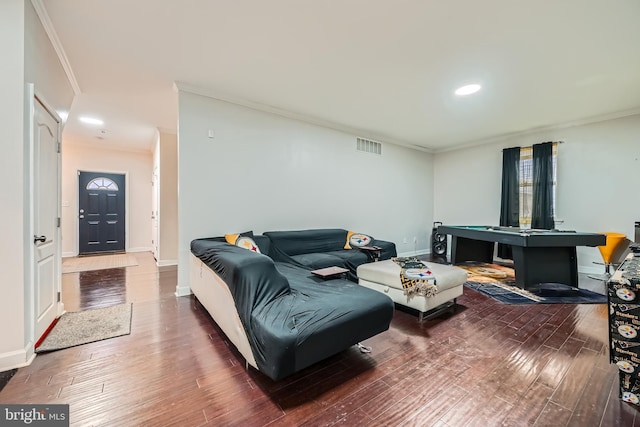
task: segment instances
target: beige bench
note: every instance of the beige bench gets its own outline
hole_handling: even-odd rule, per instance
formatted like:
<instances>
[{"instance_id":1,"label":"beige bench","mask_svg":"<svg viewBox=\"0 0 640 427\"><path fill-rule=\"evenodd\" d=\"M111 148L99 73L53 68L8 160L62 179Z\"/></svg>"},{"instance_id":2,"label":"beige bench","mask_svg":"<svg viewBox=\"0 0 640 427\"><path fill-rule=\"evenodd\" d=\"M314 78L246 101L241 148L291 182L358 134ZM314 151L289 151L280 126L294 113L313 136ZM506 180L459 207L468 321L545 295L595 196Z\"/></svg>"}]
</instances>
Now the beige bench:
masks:
<instances>
[{"instance_id":1,"label":"beige bench","mask_svg":"<svg viewBox=\"0 0 640 427\"><path fill-rule=\"evenodd\" d=\"M428 298L420 295L407 296L404 291L400 280L400 266L390 259L385 261L362 264L357 268L358 284L386 294L396 303L419 311L419 321L423 320L426 312L430 316L438 314L444 310L455 306L456 298L463 294L463 285L467 278L467 271L458 267L430 262L425 263L434 274L438 291L436 295Z\"/></svg>"}]
</instances>

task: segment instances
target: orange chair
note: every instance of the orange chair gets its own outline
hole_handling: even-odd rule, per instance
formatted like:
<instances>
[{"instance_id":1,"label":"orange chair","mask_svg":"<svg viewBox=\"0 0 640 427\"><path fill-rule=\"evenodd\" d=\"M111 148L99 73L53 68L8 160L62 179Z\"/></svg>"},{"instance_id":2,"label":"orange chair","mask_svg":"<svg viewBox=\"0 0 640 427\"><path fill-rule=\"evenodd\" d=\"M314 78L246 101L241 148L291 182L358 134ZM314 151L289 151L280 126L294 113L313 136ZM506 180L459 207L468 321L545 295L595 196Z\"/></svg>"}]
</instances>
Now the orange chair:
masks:
<instances>
[{"instance_id":1,"label":"orange chair","mask_svg":"<svg viewBox=\"0 0 640 427\"><path fill-rule=\"evenodd\" d=\"M616 266L618 265L617 261L619 253L623 242L628 242L625 234L614 232L603 232L606 236L606 244L603 246L597 246L600 252L605 266L605 274L597 275L589 275L588 277L599 280L607 280L611 277L610 268L612 265Z\"/></svg>"}]
</instances>

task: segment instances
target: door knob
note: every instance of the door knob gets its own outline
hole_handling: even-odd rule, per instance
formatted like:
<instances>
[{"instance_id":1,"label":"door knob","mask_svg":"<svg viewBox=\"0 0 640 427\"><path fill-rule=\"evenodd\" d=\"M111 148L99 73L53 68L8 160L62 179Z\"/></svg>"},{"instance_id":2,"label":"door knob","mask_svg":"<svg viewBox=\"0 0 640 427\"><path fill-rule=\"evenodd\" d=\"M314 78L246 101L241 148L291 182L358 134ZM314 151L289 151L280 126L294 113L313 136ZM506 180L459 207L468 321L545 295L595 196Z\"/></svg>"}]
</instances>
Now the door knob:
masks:
<instances>
[{"instance_id":1,"label":"door knob","mask_svg":"<svg viewBox=\"0 0 640 427\"><path fill-rule=\"evenodd\" d=\"M46 240L46 236L40 236L34 235L34 244L38 242L40 242L44 243Z\"/></svg>"}]
</instances>

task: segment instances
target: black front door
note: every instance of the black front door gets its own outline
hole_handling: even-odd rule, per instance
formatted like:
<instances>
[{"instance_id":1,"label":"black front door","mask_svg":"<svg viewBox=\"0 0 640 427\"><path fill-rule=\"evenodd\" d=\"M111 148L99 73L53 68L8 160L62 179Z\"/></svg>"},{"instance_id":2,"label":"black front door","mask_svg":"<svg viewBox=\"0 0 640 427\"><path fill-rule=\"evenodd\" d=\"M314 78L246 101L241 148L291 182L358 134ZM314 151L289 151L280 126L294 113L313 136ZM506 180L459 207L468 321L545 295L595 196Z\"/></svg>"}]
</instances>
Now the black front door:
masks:
<instances>
[{"instance_id":1,"label":"black front door","mask_svg":"<svg viewBox=\"0 0 640 427\"><path fill-rule=\"evenodd\" d=\"M125 250L125 176L121 174L113 174L90 172L79 172L79 254L88 254L110 252L121 252Z\"/></svg>"}]
</instances>

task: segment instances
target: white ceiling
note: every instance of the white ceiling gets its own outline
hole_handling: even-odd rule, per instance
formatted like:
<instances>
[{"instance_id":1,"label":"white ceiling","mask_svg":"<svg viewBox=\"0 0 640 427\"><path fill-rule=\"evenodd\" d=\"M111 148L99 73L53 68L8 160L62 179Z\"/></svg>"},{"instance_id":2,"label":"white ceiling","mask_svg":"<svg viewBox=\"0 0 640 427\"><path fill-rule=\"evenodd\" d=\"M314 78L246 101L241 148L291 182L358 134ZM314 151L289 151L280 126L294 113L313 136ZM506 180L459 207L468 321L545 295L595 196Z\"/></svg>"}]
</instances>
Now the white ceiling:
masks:
<instances>
[{"instance_id":1,"label":"white ceiling","mask_svg":"<svg viewBox=\"0 0 640 427\"><path fill-rule=\"evenodd\" d=\"M64 132L64 139L106 144L133 149L150 149L155 128L175 132L177 125L177 96L173 82L201 93L341 129L369 139L423 147L432 151L440 151L510 134L640 112L640 3L636 0L481 0L268 0L32 0L36 6L44 7L79 89ZM460 98L452 94L455 87L474 81L484 87L478 94ZM83 125L76 120L82 115L99 116L106 123L100 127Z\"/></svg>"}]
</instances>

